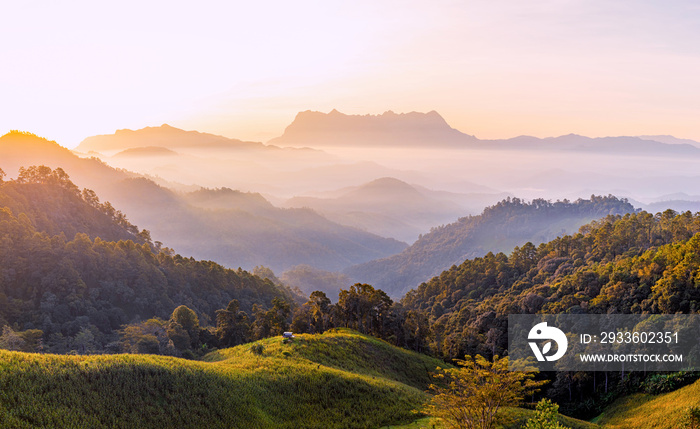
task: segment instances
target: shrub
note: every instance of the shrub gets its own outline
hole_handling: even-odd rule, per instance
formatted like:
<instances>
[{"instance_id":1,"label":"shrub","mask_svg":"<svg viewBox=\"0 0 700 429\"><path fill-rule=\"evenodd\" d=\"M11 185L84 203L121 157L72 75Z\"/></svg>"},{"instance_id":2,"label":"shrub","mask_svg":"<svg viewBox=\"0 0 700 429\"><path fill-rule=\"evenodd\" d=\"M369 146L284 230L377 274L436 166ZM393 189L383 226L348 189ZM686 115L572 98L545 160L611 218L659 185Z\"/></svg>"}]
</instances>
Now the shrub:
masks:
<instances>
[{"instance_id":1,"label":"shrub","mask_svg":"<svg viewBox=\"0 0 700 429\"><path fill-rule=\"evenodd\" d=\"M250 349L253 354L258 355L263 355L264 351L264 347L262 344L258 343L253 345L252 345Z\"/></svg>"},{"instance_id":2,"label":"shrub","mask_svg":"<svg viewBox=\"0 0 700 429\"><path fill-rule=\"evenodd\" d=\"M535 416L528 420L525 426L525 429L569 429L558 422L558 412L559 406L546 398L537 403Z\"/></svg>"},{"instance_id":3,"label":"shrub","mask_svg":"<svg viewBox=\"0 0 700 429\"><path fill-rule=\"evenodd\" d=\"M648 394L658 394L670 392L676 390L693 382L698 379L698 374L693 372L682 371L668 374L655 374L647 378L641 385L643 391Z\"/></svg>"},{"instance_id":4,"label":"shrub","mask_svg":"<svg viewBox=\"0 0 700 429\"><path fill-rule=\"evenodd\" d=\"M700 407L696 406L690 406L686 411L683 420L683 427L690 429L700 429Z\"/></svg>"}]
</instances>

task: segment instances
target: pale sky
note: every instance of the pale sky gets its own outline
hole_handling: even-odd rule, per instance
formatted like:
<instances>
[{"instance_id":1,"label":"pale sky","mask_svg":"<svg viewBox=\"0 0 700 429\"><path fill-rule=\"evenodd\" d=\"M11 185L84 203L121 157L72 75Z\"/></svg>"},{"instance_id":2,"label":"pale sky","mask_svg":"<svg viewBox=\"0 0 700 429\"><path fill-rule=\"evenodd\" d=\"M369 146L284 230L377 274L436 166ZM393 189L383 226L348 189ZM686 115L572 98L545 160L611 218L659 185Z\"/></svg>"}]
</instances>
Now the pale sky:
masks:
<instances>
[{"instance_id":1,"label":"pale sky","mask_svg":"<svg viewBox=\"0 0 700 429\"><path fill-rule=\"evenodd\" d=\"M299 110L338 111L351 114L437 110L456 129L483 138L506 138L524 134L542 137L573 133L591 136L665 134L700 140L700 7L696 1L603 0L341 1L122 1L118 2L25 0L0 2L0 135L12 129L28 130L72 148L87 136L164 124L248 140L265 141L281 134Z\"/></svg>"}]
</instances>

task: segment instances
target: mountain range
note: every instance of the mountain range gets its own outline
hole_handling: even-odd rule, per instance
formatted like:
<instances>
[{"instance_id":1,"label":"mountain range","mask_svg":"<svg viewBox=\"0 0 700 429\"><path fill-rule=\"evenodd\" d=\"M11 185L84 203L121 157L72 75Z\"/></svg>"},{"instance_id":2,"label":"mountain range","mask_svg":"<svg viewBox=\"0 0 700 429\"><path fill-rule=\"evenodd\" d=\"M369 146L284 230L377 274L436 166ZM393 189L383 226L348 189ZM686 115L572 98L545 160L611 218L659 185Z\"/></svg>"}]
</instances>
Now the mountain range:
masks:
<instances>
[{"instance_id":1,"label":"mountain range","mask_svg":"<svg viewBox=\"0 0 700 429\"><path fill-rule=\"evenodd\" d=\"M166 148L176 150L196 149L229 150L251 150L258 149L263 150L267 148L263 143L244 141L196 131L186 131L164 124L158 127L148 127L135 131L127 129L118 130L113 134L92 136L85 139L75 148L76 151L84 153L96 152L101 153L114 153L121 152L127 149L144 148Z\"/></svg>"},{"instance_id":2,"label":"mountain range","mask_svg":"<svg viewBox=\"0 0 700 429\"><path fill-rule=\"evenodd\" d=\"M581 152L654 154L700 156L700 143L689 140L683 140L668 136L614 137L592 138L574 134L545 138L526 136L496 140L483 140L452 128L439 113L432 111L426 113L414 112L399 114L389 111L379 115L347 115L332 109L327 115L321 112L309 111L300 112L280 137L272 139L268 143L281 146L322 148L329 147L392 147L449 148L501 150L548 150Z\"/></svg>"},{"instance_id":3,"label":"mountain range","mask_svg":"<svg viewBox=\"0 0 700 429\"><path fill-rule=\"evenodd\" d=\"M299 113L282 135L263 144L179 129L166 125L135 130L120 130L114 134L89 137L78 148L81 154L88 153L115 167L144 174L166 187L190 191L202 186L210 188L223 187L262 194L277 206L294 197L306 197L364 184L383 177L392 177L415 186L461 194L472 194L471 185L485 189L487 194L514 195L525 198L585 198L593 193L605 195L611 193L645 203L662 195L678 192L692 194L700 182L694 163L700 152L700 143L668 136L630 136L591 138L574 134L545 138L526 136L496 140L482 140L452 128L437 112L400 114L389 112L379 115L346 115L335 110L328 113L307 111ZM348 224L361 226L372 222L346 217ZM486 206L482 204L474 210L470 208L461 215L477 213ZM404 240L409 236L394 236Z\"/></svg>"},{"instance_id":4,"label":"mountain range","mask_svg":"<svg viewBox=\"0 0 700 429\"><path fill-rule=\"evenodd\" d=\"M694 158L700 151L692 142L667 136L657 136L590 138L574 135L543 139L525 136L507 140L481 140L451 128L437 112L371 115L345 115L337 111L327 113L301 112L281 137L264 144L163 126L92 137L82 142L75 154L57 144L26 135L11 134L0 139L0 166L12 176L20 166L41 165L64 168L79 186L94 189L137 224L151 231L153 238L187 255L215 260L231 267L265 265L279 272L304 264L323 270L335 271L394 255L433 229L479 212L508 196L578 199L583 195L621 195L641 204L652 204L662 196L680 192L691 197L678 199L673 207L696 208L692 196L700 178L695 172ZM356 145L356 152L336 151L344 145ZM433 269L419 277L437 273ZM456 256L452 263L469 252Z\"/></svg>"},{"instance_id":5,"label":"mountain range","mask_svg":"<svg viewBox=\"0 0 700 429\"><path fill-rule=\"evenodd\" d=\"M334 110L327 114L313 111L300 112L280 137L272 139L268 143L282 146L307 147L348 146L352 147L375 146L410 147L414 146L427 147L450 147L468 142L477 142L475 137L466 135L450 127L444 119L435 111L424 113L414 112L398 114L388 111L381 115L347 115Z\"/></svg>"}]
</instances>

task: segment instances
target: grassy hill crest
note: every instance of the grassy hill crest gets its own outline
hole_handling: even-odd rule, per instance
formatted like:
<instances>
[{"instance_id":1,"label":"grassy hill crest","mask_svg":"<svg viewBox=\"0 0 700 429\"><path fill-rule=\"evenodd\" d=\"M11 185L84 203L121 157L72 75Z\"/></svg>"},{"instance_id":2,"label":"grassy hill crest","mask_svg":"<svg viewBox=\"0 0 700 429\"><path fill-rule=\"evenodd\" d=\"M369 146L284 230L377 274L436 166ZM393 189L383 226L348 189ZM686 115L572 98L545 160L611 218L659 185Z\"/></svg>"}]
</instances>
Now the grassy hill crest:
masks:
<instances>
[{"instance_id":1,"label":"grassy hill crest","mask_svg":"<svg viewBox=\"0 0 700 429\"><path fill-rule=\"evenodd\" d=\"M605 409L605 411L592 421L606 428L665 429L684 428L683 421L688 407L700 407L700 380L692 384L671 392L658 395L644 394L640 393L621 398Z\"/></svg>"},{"instance_id":2,"label":"grassy hill crest","mask_svg":"<svg viewBox=\"0 0 700 429\"><path fill-rule=\"evenodd\" d=\"M286 344L279 336L209 354L205 362L150 355L59 356L0 351L0 427L32 428L43 427L104 428L110 427L149 428L153 427L208 428L365 428L407 423L417 418L413 410L419 408L425 399L426 376L440 361L395 347L375 339L346 329L319 335L301 335ZM377 357L388 364L387 368L378 365ZM258 345L263 347L260 354L252 350Z\"/></svg>"}]
</instances>

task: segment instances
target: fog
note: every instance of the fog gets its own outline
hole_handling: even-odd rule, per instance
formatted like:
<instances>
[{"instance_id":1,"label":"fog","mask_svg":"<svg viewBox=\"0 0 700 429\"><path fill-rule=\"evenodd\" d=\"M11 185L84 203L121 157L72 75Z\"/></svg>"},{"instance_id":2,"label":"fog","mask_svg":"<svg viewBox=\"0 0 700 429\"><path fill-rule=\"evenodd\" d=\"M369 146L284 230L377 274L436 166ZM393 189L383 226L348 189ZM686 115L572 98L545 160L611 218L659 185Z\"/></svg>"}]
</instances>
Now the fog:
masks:
<instances>
[{"instance_id":1,"label":"fog","mask_svg":"<svg viewBox=\"0 0 700 429\"><path fill-rule=\"evenodd\" d=\"M696 193L700 182L696 172L700 157L610 154L540 150L536 151L513 150L378 148L340 148L318 151L277 148L251 151L230 150L215 152L190 150L166 155L138 156L123 154L99 157L109 165L160 178L176 188L180 185L229 188L250 192L260 192L276 203L295 196L333 195L333 191L362 184L383 177L393 177L413 185L423 186L433 190L464 194L477 192L491 194L508 193L522 198L571 199L598 194L612 194L648 204L671 194L685 193L690 199Z\"/></svg>"}]
</instances>

